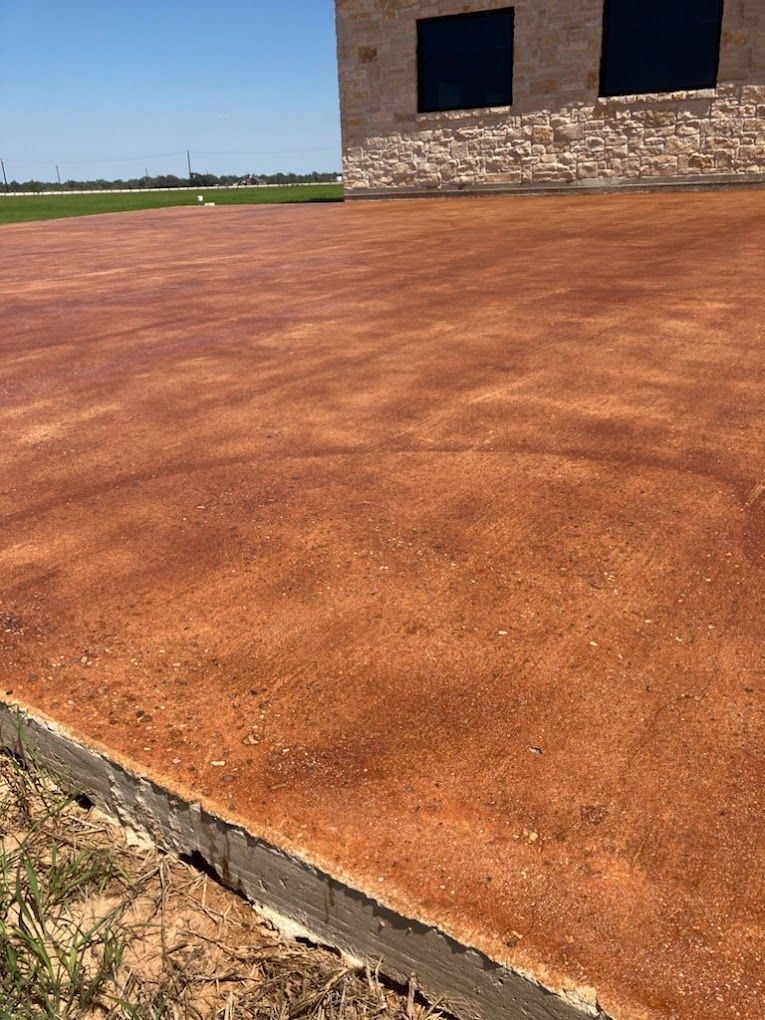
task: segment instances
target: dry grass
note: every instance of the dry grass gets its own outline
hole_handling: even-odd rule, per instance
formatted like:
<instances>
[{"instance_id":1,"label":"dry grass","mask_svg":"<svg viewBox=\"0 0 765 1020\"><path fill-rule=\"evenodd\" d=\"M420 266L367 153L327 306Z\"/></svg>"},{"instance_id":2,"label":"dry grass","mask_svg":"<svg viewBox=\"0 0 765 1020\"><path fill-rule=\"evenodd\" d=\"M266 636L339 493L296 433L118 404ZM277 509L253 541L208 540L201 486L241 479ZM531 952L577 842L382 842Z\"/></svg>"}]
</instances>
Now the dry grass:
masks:
<instances>
[{"instance_id":1,"label":"dry grass","mask_svg":"<svg viewBox=\"0 0 765 1020\"><path fill-rule=\"evenodd\" d=\"M413 987L404 996L386 987L372 969L351 966L329 951L285 940L245 902L196 869L150 848L131 846L122 830L63 790L27 751L19 760L0 751L0 1020L114 1020L121 1017L130 1020L261 1020L371 1020L383 1017L393 1020L435 1020L441 1015L420 1002Z\"/></svg>"}]
</instances>

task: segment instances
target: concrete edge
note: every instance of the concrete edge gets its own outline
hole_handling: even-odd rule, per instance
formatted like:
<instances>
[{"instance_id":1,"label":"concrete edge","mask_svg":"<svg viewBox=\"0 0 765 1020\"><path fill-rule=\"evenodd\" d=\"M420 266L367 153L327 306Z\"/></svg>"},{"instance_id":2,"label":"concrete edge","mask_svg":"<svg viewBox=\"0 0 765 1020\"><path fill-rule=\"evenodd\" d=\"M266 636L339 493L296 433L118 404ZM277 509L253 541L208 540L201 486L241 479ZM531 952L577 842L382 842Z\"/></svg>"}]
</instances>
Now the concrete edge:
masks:
<instances>
[{"instance_id":1,"label":"concrete edge","mask_svg":"<svg viewBox=\"0 0 765 1020\"><path fill-rule=\"evenodd\" d=\"M48 719L19 706L0 702L0 744L18 754L29 748L78 792L90 798L96 807L135 830L147 834L156 845L173 854L201 858L226 886L243 895L290 936L302 935L319 944L334 947L352 958L380 962L380 973L404 985L414 976L423 994L462 1020L578 1020L584 1017L610 1020L599 1006L591 989L571 989L557 994L543 987L532 975L501 966L482 953L464 945L439 930L402 916L314 866L261 841L236 824L218 818L199 803L192 803L82 742Z\"/></svg>"},{"instance_id":2,"label":"concrete edge","mask_svg":"<svg viewBox=\"0 0 765 1020\"><path fill-rule=\"evenodd\" d=\"M692 177L672 178L600 180L577 181L568 183L534 184L482 184L460 188L450 187L434 189L415 188L350 189L346 184L344 196L346 201L385 199L498 196L591 195L635 193L653 193L661 191L681 191L700 192L722 188L735 188L748 189L765 188L765 174L750 175L696 175Z\"/></svg>"}]
</instances>

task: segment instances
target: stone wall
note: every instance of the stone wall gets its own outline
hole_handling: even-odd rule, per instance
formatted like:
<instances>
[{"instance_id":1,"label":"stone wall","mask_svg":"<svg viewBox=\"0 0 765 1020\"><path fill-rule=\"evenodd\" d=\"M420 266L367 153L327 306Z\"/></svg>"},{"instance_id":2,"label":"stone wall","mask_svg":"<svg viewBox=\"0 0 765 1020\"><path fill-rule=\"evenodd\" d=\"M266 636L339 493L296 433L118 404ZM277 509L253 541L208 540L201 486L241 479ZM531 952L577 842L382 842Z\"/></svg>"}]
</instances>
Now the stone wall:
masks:
<instances>
[{"instance_id":1,"label":"stone wall","mask_svg":"<svg viewBox=\"0 0 765 1020\"><path fill-rule=\"evenodd\" d=\"M509 6L508 0L336 0L346 192L358 195L382 192L604 185L631 182L765 179L765 0L726 0L718 87L713 90L602 99L598 97L604 0L515 0L514 105L491 110L419 114L417 110L416 21L420 18Z\"/></svg>"}]
</instances>

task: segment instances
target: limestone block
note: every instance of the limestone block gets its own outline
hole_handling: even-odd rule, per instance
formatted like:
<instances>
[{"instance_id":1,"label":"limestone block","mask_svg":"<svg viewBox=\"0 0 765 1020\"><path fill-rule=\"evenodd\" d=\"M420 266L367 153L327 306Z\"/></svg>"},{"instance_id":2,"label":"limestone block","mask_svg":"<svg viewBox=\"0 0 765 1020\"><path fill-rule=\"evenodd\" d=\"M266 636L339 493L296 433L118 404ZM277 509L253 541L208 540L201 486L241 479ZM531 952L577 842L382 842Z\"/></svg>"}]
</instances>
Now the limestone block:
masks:
<instances>
[{"instance_id":1,"label":"limestone block","mask_svg":"<svg viewBox=\"0 0 765 1020\"><path fill-rule=\"evenodd\" d=\"M517 0L513 107L421 114L417 112L416 18L502 6L508 0L337 0L337 18L345 177L349 189L469 187L482 184L587 181L658 176L765 173L765 8L764 0L736 0L726 6L719 84L716 89L598 99L602 0Z\"/></svg>"}]
</instances>

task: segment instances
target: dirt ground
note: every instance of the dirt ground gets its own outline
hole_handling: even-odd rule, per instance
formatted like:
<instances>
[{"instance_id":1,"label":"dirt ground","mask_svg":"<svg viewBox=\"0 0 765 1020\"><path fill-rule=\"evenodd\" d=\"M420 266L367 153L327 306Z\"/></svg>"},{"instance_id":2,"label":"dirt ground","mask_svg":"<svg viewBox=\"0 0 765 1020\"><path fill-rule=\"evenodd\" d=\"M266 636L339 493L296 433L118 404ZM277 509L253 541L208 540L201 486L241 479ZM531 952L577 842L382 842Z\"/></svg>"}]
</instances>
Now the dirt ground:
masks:
<instances>
[{"instance_id":1,"label":"dirt ground","mask_svg":"<svg viewBox=\"0 0 765 1020\"><path fill-rule=\"evenodd\" d=\"M765 614L765 191L393 202L312 208L171 210L4 228L0 250L0 536L0 678L9 699L20 698L276 843L346 878L403 914L417 916L554 986L592 986L604 1008L618 1018L761 1018L765 979L763 686Z\"/></svg>"}]
</instances>

